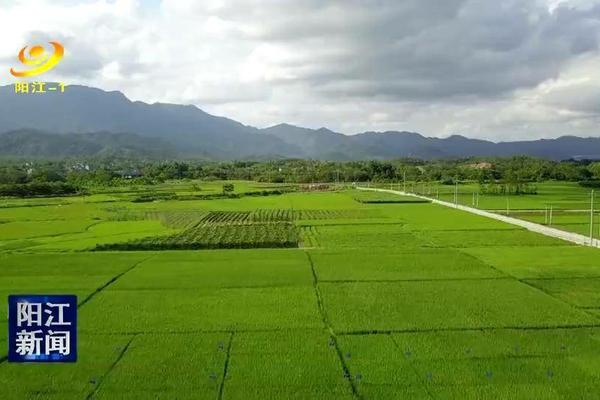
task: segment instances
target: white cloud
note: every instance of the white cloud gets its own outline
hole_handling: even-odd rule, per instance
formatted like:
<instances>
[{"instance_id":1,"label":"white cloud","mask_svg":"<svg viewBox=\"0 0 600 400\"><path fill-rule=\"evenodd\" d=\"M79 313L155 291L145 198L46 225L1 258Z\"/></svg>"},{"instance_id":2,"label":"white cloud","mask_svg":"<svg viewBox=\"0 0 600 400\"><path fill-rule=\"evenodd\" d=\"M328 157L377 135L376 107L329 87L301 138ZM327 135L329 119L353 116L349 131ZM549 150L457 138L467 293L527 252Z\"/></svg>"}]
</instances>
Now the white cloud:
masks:
<instances>
[{"instance_id":1,"label":"white cloud","mask_svg":"<svg viewBox=\"0 0 600 400\"><path fill-rule=\"evenodd\" d=\"M314 128L324 126L347 133L369 130L409 130L440 136L454 133L501 140L570 134L597 135L596 127L600 117L600 51L600 0L449 0L431 3L420 0L337 0L326 2L315 0L163 0L157 8L141 0L56 0L0 1L0 71L6 71L16 63L16 54L23 45L58 37L68 50L63 63L46 78L91 85L110 90L120 90L133 100L192 103L207 111L261 127L286 121ZM12 76L0 72L0 84L12 83Z\"/></svg>"}]
</instances>

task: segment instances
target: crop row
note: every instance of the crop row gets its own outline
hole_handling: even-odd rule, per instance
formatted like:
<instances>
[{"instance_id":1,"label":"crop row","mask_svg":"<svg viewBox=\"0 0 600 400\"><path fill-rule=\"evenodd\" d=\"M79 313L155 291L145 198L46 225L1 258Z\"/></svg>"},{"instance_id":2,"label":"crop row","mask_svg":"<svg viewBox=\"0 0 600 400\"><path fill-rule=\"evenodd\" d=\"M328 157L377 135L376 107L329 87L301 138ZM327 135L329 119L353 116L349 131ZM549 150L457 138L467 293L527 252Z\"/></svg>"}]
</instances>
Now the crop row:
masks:
<instances>
[{"instance_id":1,"label":"crop row","mask_svg":"<svg viewBox=\"0 0 600 400\"><path fill-rule=\"evenodd\" d=\"M106 209L112 213L111 220L122 221L149 220L159 220L166 226L173 228L186 229L198 226L227 225L244 225L280 223L291 223L298 220L313 220L346 219L366 218L370 215L368 210L303 210L281 209L259 209L252 211L212 211L196 210L174 211L137 211L125 208Z\"/></svg>"},{"instance_id":2,"label":"crop row","mask_svg":"<svg viewBox=\"0 0 600 400\"><path fill-rule=\"evenodd\" d=\"M320 247L320 243L318 237L319 233L316 227L312 226L303 226L299 229L301 229L301 238L302 246L307 248L316 247Z\"/></svg>"},{"instance_id":3,"label":"crop row","mask_svg":"<svg viewBox=\"0 0 600 400\"><path fill-rule=\"evenodd\" d=\"M281 209L259 209L252 211L211 211L202 218L200 224L247 224L260 223L283 222L292 222L298 220L346 219L365 218L370 215L368 210L303 210Z\"/></svg>"},{"instance_id":4,"label":"crop row","mask_svg":"<svg viewBox=\"0 0 600 400\"><path fill-rule=\"evenodd\" d=\"M295 210L294 215L296 220L312 220L335 219L353 219L368 218L374 216L373 210L348 209L346 210L340 209L335 210Z\"/></svg>"},{"instance_id":5,"label":"crop row","mask_svg":"<svg viewBox=\"0 0 600 400\"><path fill-rule=\"evenodd\" d=\"M106 211L112 213L108 219L112 221L128 221L151 220L158 220L166 226L173 228L188 228L199 223L207 214L207 212L202 210L163 211L138 211L122 207L120 208L106 208Z\"/></svg>"},{"instance_id":6,"label":"crop row","mask_svg":"<svg viewBox=\"0 0 600 400\"><path fill-rule=\"evenodd\" d=\"M248 222L250 215L250 211L211 211L201 219L200 224L242 224Z\"/></svg>"},{"instance_id":7,"label":"crop row","mask_svg":"<svg viewBox=\"0 0 600 400\"><path fill-rule=\"evenodd\" d=\"M259 223L282 222L292 222L295 218L295 212L290 209L260 209L252 211L212 211L202 219L201 224L248 224Z\"/></svg>"},{"instance_id":8,"label":"crop row","mask_svg":"<svg viewBox=\"0 0 600 400\"><path fill-rule=\"evenodd\" d=\"M142 220L147 219L146 213L137 211L124 207L110 207L104 209L111 213L107 220L114 221L131 221Z\"/></svg>"},{"instance_id":9,"label":"crop row","mask_svg":"<svg viewBox=\"0 0 600 400\"><path fill-rule=\"evenodd\" d=\"M166 226L174 228L189 228L198 224L206 215L206 211L189 211L163 212L151 211L146 213L146 219L158 219Z\"/></svg>"},{"instance_id":10,"label":"crop row","mask_svg":"<svg viewBox=\"0 0 600 400\"><path fill-rule=\"evenodd\" d=\"M291 209L257 209L251 213L250 218L252 221L259 222L292 222L295 218L295 211Z\"/></svg>"},{"instance_id":11,"label":"crop row","mask_svg":"<svg viewBox=\"0 0 600 400\"><path fill-rule=\"evenodd\" d=\"M124 243L117 243L99 246L97 250L157 250L180 249L216 249L239 248L281 248L298 247L299 236L296 227L290 223L256 223L235 225L231 224L199 225L189 228L176 235L152 237Z\"/></svg>"}]
</instances>

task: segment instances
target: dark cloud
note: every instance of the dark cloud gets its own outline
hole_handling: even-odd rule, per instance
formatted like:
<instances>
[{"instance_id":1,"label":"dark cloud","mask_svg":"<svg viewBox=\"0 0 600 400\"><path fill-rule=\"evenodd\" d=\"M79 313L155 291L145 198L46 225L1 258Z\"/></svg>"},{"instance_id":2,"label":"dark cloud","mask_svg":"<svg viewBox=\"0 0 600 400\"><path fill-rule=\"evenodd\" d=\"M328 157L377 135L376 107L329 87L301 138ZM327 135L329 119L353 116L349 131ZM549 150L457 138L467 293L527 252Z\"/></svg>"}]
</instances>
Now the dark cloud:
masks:
<instances>
[{"instance_id":1,"label":"dark cloud","mask_svg":"<svg viewBox=\"0 0 600 400\"><path fill-rule=\"evenodd\" d=\"M160 7L149 7L145 1L63 1L41 0L35 3L19 2L0 9L0 20L26 22L13 26L14 36L34 42L56 38L55 29L60 31L68 53L60 67L50 72L65 80L121 91L135 100L192 103L209 111L261 127L287 121L313 127L326 126L346 133L367 130L411 130L433 135L462 134L495 139L512 139L566 134L597 134L600 94L600 0L215 0L195 1L163 0ZM3 46L0 65L7 68L15 62L16 50ZM28 19L35 12L45 15L41 21Z\"/></svg>"},{"instance_id":2,"label":"dark cloud","mask_svg":"<svg viewBox=\"0 0 600 400\"><path fill-rule=\"evenodd\" d=\"M223 18L240 19L244 13L265 19L254 39L281 43L297 56L283 65L290 73L280 80L302 82L326 96L379 97L394 100L423 100L458 96L493 97L505 95L517 89L534 87L545 80L557 77L565 63L582 54L597 51L600 28L600 6L578 9L561 6L551 11L544 2L516 0L485 1L481 0L415 1L348 1L318 2L307 0L290 3L259 7L260 11L254 10L254 2L244 2L243 12L226 8L220 10Z\"/></svg>"}]
</instances>

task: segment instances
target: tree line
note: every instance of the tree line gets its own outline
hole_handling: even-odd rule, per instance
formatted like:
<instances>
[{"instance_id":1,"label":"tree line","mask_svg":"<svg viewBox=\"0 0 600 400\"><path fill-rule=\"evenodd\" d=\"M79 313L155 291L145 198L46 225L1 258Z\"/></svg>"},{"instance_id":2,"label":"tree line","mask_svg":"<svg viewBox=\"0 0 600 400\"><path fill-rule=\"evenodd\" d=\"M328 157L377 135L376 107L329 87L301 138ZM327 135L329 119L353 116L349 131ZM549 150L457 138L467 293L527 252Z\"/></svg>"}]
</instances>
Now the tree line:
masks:
<instances>
[{"instance_id":1,"label":"tree line","mask_svg":"<svg viewBox=\"0 0 600 400\"><path fill-rule=\"evenodd\" d=\"M483 191L495 192L526 193L530 191L533 183L550 180L570 181L579 182L583 185L598 186L600 181L600 162L569 160L560 162L522 156L505 158L477 158L454 160L440 160L428 161L412 159L404 159L389 161L354 161L340 162L292 159L265 161L233 161L229 162L189 161L173 161L153 162L107 159L44 161L1 161L0 166L0 196L10 191L30 194L38 189L42 195L54 188L62 193L92 186L113 186L135 184L154 184L176 179L229 180L251 180L276 183L359 182L401 182L405 180L412 182L439 182L446 184L468 181L480 182Z\"/></svg>"}]
</instances>

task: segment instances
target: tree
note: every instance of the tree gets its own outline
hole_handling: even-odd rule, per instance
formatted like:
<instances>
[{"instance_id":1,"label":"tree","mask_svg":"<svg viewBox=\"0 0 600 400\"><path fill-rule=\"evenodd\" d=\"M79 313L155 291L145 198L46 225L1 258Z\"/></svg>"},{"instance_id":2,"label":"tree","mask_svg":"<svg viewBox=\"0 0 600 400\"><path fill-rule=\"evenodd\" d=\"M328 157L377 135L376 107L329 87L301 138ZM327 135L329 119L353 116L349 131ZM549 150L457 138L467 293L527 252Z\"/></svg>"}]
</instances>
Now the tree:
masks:
<instances>
[{"instance_id":1,"label":"tree","mask_svg":"<svg viewBox=\"0 0 600 400\"><path fill-rule=\"evenodd\" d=\"M588 166L588 170L592 173L594 179L599 179L600 181L600 162L596 162L594 163L593 163Z\"/></svg>"},{"instance_id":2,"label":"tree","mask_svg":"<svg viewBox=\"0 0 600 400\"><path fill-rule=\"evenodd\" d=\"M230 183L226 184L224 184L222 188L224 194L229 194L234 192L234 185Z\"/></svg>"}]
</instances>

